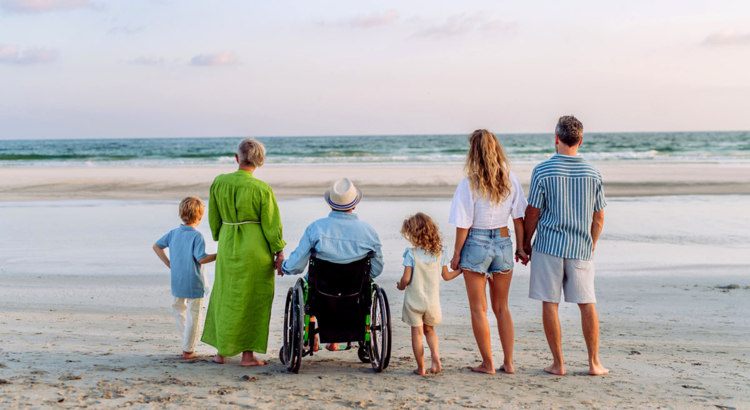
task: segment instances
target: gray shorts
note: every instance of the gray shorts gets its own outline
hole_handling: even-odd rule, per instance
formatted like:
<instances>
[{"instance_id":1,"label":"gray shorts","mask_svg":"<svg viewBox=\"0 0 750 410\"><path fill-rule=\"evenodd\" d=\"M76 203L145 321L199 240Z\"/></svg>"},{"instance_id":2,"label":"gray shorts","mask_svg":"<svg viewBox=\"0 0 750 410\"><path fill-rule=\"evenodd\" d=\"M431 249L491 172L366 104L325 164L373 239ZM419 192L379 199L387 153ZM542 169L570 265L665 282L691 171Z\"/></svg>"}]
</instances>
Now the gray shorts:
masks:
<instances>
[{"instance_id":1,"label":"gray shorts","mask_svg":"<svg viewBox=\"0 0 750 410\"><path fill-rule=\"evenodd\" d=\"M561 291L564 291L565 302L582 304L587 303L596 303L594 283L594 260L589 261L578 259L566 259L539 252L533 252L531 260L529 297L541 301L559 303L561 299Z\"/></svg>"}]
</instances>

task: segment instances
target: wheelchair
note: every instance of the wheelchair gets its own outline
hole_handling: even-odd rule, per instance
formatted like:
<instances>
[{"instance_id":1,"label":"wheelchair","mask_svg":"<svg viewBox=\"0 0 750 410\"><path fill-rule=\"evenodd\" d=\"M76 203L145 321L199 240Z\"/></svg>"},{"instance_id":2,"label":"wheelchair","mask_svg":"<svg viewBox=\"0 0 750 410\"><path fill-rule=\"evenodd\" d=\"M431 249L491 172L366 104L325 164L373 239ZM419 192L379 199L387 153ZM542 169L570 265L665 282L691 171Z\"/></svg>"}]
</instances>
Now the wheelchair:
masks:
<instances>
[{"instance_id":1,"label":"wheelchair","mask_svg":"<svg viewBox=\"0 0 750 410\"><path fill-rule=\"evenodd\" d=\"M314 252L309 262L307 280L300 278L293 287L289 288L286 299L283 334L283 345L279 354L280 360L290 372L299 373L303 356L314 356L313 348L317 334L321 346L325 343L346 343L346 348L338 350L352 350L352 341L358 344L358 356L361 362L370 363L375 372L379 373L388 367L391 354L391 322L390 309L386 293L370 277L371 259L373 252L361 260L346 264L336 264L318 259Z\"/></svg>"}]
</instances>

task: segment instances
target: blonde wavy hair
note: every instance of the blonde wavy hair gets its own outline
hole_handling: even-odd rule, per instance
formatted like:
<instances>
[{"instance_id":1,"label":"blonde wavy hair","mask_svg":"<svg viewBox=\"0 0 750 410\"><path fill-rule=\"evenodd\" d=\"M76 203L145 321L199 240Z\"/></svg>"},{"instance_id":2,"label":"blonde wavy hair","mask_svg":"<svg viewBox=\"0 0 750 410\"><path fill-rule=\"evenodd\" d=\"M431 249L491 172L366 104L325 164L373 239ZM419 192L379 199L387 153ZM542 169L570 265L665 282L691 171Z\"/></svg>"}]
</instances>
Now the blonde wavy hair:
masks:
<instances>
[{"instance_id":1,"label":"blonde wavy hair","mask_svg":"<svg viewBox=\"0 0 750 410\"><path fill-rule=\"evenodd\" d=\"M408 240L417 247L423 249L428 253L434 256L439 255L442 251L442 238L437 224L427 215L419 211L418 213L407 218L402 224L401 233L404 238Z\"/></svg>"},{"instance_id":2,"label":"blonde wavy hair","mask_svg":"<svg viewBox=\"0 0 750 410\"><path fill-rule=\"evenodd\" d=\"M482 197L486 198L493 204L501 203L510 195L511 187L511 182L509 178L510 164L502 147L494 134L484 129L473 131L468 138L470 145L464 170L469 181L472 191Z\"/></svg>"}]
</instances>

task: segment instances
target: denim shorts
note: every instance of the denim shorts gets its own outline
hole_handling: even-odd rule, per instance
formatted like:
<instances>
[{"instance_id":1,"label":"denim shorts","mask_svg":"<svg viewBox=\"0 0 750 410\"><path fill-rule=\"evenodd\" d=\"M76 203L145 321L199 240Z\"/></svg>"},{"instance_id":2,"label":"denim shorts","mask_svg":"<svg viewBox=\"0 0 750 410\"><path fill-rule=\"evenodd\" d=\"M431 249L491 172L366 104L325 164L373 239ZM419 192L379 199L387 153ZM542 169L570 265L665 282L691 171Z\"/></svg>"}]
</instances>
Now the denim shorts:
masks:
<instances>
[{"instance_id":1,"label":"denim shorts","mask_svg":"<svg viewBox=\"0 0 750 410\"><path fill-rule=\"evenodd\" d=\"M460 267L462 269L484 274L491 278L493 274L504 272L511 270L514 266L512 244L510 237L501 237L499 230L470 229L465 243L461 252Z\"/></svg>"}]
</instances>

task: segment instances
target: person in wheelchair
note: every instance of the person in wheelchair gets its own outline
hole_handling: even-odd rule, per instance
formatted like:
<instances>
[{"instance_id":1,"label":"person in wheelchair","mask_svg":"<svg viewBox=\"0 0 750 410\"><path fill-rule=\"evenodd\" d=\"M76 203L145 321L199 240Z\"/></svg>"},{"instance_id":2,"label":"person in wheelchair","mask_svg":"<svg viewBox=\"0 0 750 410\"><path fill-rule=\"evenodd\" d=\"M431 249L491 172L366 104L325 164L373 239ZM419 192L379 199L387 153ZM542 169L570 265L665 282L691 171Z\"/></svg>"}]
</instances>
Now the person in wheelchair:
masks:
<instances>
[{"instance_id":1,"label":"person in wheelchair","mask_svg":"<svg viewBox=\"0 0 750 410\"><path fill-rule=\"evenodd\" d=\"M328 216L314 222L307 227L297 247L283 263L281 275L296 275L304 272L313 253L316 258L336 264L347 264L360 260L369 255L373 255L370 260L371 266L370 277L374 278L381 274L383 269L383 258L381 250L381 243L375 229L368 223L359 219L353 211L362 199L362 194L347 177L334 181L329 189L325 192L324 197L331 210ZM329 343L327 349L333 351L338 350L338 343ZM317 340L313 345L313 350L318 351Z\"/></svg>"}]
</instances>

